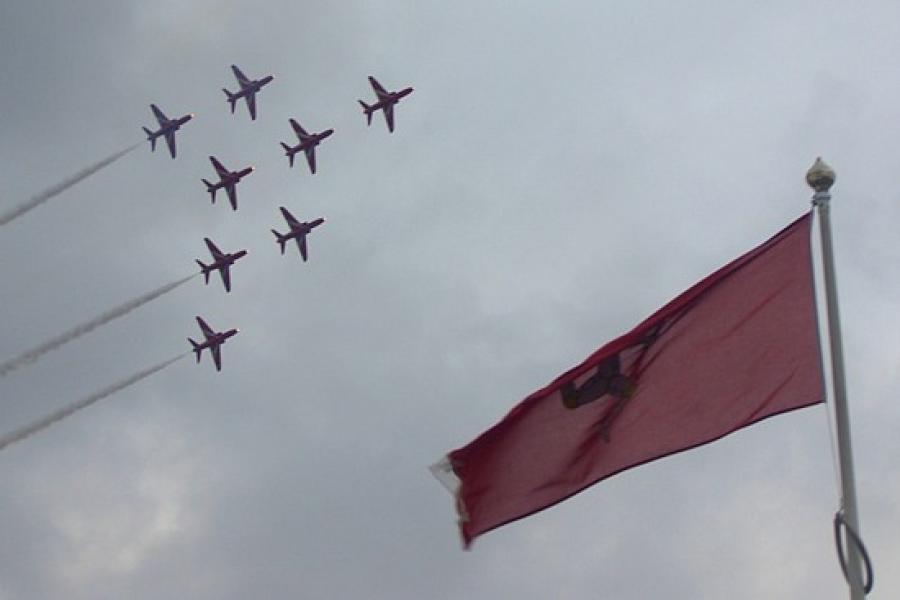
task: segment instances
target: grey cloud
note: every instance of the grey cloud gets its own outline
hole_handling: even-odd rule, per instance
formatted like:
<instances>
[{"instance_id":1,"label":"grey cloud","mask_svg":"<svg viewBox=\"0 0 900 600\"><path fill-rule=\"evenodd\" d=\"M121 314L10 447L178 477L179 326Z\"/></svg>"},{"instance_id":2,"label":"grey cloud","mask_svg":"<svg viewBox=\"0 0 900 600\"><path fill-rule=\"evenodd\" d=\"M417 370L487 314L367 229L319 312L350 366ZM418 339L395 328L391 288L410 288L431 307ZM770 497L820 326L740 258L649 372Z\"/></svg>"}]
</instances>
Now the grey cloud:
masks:
<instances>
[{"instance_id":1,"label":"grey cloud","mask_svg":"<svg viewBox=\"0 0 900 600\"><path fill-rule=\"evenodd\" d=\"M484 536L469 553L460 551L451 499L425 468L443 453L470 440L524 397L717 267L766 238L809 206L803 174L818 153L838 169L834 212L864 529L885 594L899 585L887 566L898 557L888 532L897 530L896 491L887 457L898 454L890 402L899 388L892 359L895 237L890 227L897 147L892 131L900 87L889 77L897 51L894 6L709 7L706 3L622 7L573 2L554 5L282 2L258 7L238 2L72 5L54 2L0 8L4 183L0 213L101 156L139 140L152 103L198 116L181 131L177 161L143 147L6 228L0 238L0 356L9 356L193 266L205 236L250 254L233 268L233 293L194 282L2 379L0 414L7 432L187 347L197 313L216 326L242 328L223 350L224 372L186 360L2 454L0 593L12 598L183 597L441 598L674 597L845 596L829 535L836 498L821 407L772 420L709 446L619 475L544 513ZM336 132L319 150L319 174L290 170L277 142L290 136L288 117ZM240 211L210 203L199 178L209 176L208 155L258 168L242 185ZM398 107L394 135L378 119L368 128L355 100L369 97L368 75L417 90ZM281 227L280 204L302 218L329 217L310 239L310 263L280 253L268 229ZM220 87L232 86L231 63L251 74L277 77L259 96L259 120L230 114Z\"/></svg>"}]
</instances>

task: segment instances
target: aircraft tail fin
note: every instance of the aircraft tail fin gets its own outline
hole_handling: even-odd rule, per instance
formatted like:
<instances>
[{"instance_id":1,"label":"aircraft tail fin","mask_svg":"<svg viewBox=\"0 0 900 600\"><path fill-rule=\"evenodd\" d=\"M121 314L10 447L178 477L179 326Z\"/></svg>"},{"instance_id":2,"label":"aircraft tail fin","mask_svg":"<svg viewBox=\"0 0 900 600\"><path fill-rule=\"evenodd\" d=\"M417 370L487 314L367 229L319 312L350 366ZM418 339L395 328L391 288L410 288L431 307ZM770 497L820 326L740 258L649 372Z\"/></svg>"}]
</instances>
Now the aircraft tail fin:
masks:
<instances>
[{"instance_id":1,"label":"aircraft tail fin","mask_svg":"<svg viewBox=\"0 0 900 600\"><path fill-rule=\"evenodd\" d=\"M285 153L289 160L289 166L293 168L294 157L294 153L291 152L291 148L284 142L279 142L285 151Z\"/></svg>"},{"instance_id":2,"label":"aircraft tail fin","mask_svg":"<svg viewBox=\"0 0 900 600\"><path fill-rule=\"evenodd\" d=\"M272 232L276 237L281 249L281 254L284 255L286 246L285 245L288 239L287 236L283 236L275 230L271 229Z\"/></svg>"},{"instance_id":3,"label":"aircraft tail fin","mask_svg":"<svg viewBox=\"0 0 900 600\"><path fill-rule=\"evenodd\" d=\"M154 136L152 131L145 127L142 127L143 131L147 134L148 138L147 138L151 143L151 151L155 151L155 149L156 137Z\"/></svg>"},{"instance_id":4,"label":"aircraft tail fin","mask_svg":"<svg viewBox=\"0 0 900 600\"><path fill-rule=\"evenodd\" d=\"M210 182L204 178L203 180L202 178L203 183L207 186L207 191L211 194L211 198L213 205L215 202L215 197L216 189L214 185Z\"/></svg>"},{"instance_id":5,"label":"aircraft tail fin","mask_svg":"<svg viewBox=\"0 0 900 600\"><path fill-rule=\"evenodd\" d=\"M367 119L367 125L371 125L372 113L373 113L372 106L368 105L361 100L357 100L362 107L366 115Z\"/></svg>"},{"instance_id":6,"label":"aircraft tail fin","mask_svg":"<svg viewBox=\"0 0 900 600\"><path fill-rule=\"evenodd\" d=\"M196 355L196 359L198 364L200 362L202 349L198 343L189 337L188 340L191 344L193 348L193 351Z\"/></svg>"},{"instance_id":7,"label":"aircraft tail fin","mask_svg":"<svg viewBox=\"0 0 900 600\"><path fill-rule=\"evenodd\" d=\"M238 97L230 92L226 89L222 87L222 91L226 94L229 104L230 102L231 113L234 114L237 100L238 100Z\"/></svg>"},{"instance_id":8,"label":"aircraft tail fin","mask_svg":"<svg viewBox=\"0 0 900 600\"><path fill-rule=\"evenodd\" d=\"M205 264L199 260L194 261L200 266L201 270L205 277L205 283L208 284L211 270L208 265Z\"/></svg>"}]
</instances>

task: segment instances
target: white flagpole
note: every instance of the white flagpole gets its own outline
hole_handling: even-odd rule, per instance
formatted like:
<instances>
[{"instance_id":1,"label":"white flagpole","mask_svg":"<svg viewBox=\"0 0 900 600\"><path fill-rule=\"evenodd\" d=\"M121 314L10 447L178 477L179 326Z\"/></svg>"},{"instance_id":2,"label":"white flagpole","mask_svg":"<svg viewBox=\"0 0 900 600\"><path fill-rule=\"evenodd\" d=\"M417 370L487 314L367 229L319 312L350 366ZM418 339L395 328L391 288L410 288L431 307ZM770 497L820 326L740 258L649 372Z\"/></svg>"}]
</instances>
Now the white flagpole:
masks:
<instances>
[{"instance_id":1,"label":"white flagpole","mask_svg":"<svg viewBox=\"0 0 900 600\"><path fill-rule=\"evenodd\" d=\"M841 507L843 522L852 532L846 536L847 552L845 570L850 588L850 600L863 600L865 596L860 549L857 545L859 541L859 524L852 455L850 430L841 334L830 222L830 189L835 180L835 172L818 157L806 175L806 181L815 191L812 201L813 206L817 208L821 237L823 270L825 285L826 307L831 354L831 368L834 392L834 404L841 487Z\"/></svg>"}]
</instances>

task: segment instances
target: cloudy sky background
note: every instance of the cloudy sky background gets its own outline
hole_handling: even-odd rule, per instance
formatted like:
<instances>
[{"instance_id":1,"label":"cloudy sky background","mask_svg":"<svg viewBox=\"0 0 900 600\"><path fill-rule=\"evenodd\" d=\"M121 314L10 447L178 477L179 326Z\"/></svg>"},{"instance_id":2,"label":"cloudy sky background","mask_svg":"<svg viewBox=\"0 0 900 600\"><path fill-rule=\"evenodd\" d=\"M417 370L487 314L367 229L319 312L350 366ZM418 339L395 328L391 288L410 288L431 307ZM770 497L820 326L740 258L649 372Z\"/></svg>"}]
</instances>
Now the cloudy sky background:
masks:
<instances>
[{"instance_id":1,"label":"cloudy sky background","mask_svg":"<svg viewBox=\"0 0 900 600\"><path fill-rule=\"evenodd\" d=\"M193 272L208 235L224 250L249 249L233 269L233 293L197 278L137 311L0 379L1 434L186 350L199 313L216 328L241 327L223 349L223 372L189 358L0 454L0 598L552 598L846 598L830 535L838 497L825 407L816 407L767 421L711 445L621 474L548 511L481 537L469 553L460 549L452 500L426 466L492 424L516 402L639 321L695 281L770 236L809 207L804 172L820 154L838 171L833 213L862 528L878 572L874 597L893 598L900 589L900 493L898 263L900 89L897 3L796 2L722 7L713 3L479 2L179 2L6 3L0 6L1 213L90 164L141 140L153 101L170 115L198 114L178 135L178 160L145 144L92 178L0 229L0 361L8 359L105 310ZM199 178L211 176L210 153L232 168L258 167L239 187L239 211L210 202ZM371 99L370 73L390 88L416 87L396 110L397 131L390 136L378 114L369 129L355 99ZM310 238L310 263L303 264L293 248L282 258L269 228L284 229L281 204L301 218L329 218ZM317 151L319 173L311 177L302 161L291 171L277 142L293 141L290 116L311 130L336 129ZM276 75L258 97L259 119L251 123L243 103L232 117L220 87L234 88L232 62L252 77Z\"/></svg>"}]
</instances>

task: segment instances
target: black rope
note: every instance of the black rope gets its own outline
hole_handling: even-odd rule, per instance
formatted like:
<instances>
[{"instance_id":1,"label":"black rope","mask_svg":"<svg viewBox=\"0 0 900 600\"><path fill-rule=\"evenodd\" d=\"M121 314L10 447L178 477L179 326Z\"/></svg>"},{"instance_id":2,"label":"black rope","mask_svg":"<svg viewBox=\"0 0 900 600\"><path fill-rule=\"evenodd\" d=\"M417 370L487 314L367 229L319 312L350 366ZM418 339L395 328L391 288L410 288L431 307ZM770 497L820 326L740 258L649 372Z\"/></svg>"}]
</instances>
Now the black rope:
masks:
<instances>
[{"instance_id":1,"label":"black rope","mask_svg":"<svg viewBox=\"0 0 900 600\"><path fill-rule=\"evenodd\" d=\"M845 544L841 534L842 525L847 533L848 543L851 541L858 549L863 560L865 569L865 582L863 586L864 593L867 594L872 590L874 583L874 575L872 565L866 549L860 537L847 523L844 517L842 509L835 513L834 526L835 539L840 565L845 578L850 586L855 585L851 580L848 570L847 559L844 549Z\"/></svg>"}]
</instances>

